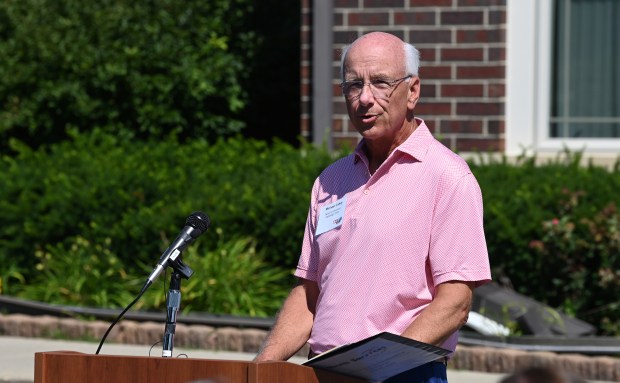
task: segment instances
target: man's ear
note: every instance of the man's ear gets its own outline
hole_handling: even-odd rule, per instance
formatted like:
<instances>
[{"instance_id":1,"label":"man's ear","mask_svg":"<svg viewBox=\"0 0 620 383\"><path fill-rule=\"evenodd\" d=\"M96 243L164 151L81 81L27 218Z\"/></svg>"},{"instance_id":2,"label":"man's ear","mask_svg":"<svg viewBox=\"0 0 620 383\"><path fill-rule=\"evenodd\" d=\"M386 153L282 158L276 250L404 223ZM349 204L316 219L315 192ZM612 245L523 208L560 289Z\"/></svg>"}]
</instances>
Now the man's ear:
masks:
<instances>
[{"instance_id":1,"label":"man's ear","mask_svg":"<svg viewBox=\"0 0 620 383\"><path fill-rule=\"evenodd\" d=\"M420 80L418 76L412 76L408 83L409 86L408 101L407 105L409 110L413 110L417 104L420 97Z\"/></svg>"}]
</instances>

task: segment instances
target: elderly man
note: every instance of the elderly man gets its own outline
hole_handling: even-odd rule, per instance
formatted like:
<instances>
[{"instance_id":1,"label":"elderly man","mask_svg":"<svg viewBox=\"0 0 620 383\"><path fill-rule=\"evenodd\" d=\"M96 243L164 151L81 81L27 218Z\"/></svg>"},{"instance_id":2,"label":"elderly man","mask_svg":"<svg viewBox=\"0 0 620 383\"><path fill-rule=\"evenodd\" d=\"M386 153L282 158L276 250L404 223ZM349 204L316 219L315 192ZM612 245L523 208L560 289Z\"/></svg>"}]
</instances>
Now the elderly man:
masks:
<instances>
[{"instance_id":1,"label":"elderly man","mask_svg":"<svg viewBox=\"0 0 620 383\"><path fill-rule=\"evenodd\" d=\"M314 184L301 254L295 275L300 279L284 303L273 329L255 360L287 360L308 341L312 354L319 354L339 345L351 343L384 331L454 350L457 342L457 330L466 322L474 288L491 280L483 227L482 199L479 187L466 162L434 139L423 120L414 117L414 110L420 97L419 52L391 34L375 32L362 36L342 52L342 88L351 122L362 137L354 153L335 162L322 172ZM447 382L445 363L432 362L401 374L387 382Z\"/></svg>"}]
</instances>

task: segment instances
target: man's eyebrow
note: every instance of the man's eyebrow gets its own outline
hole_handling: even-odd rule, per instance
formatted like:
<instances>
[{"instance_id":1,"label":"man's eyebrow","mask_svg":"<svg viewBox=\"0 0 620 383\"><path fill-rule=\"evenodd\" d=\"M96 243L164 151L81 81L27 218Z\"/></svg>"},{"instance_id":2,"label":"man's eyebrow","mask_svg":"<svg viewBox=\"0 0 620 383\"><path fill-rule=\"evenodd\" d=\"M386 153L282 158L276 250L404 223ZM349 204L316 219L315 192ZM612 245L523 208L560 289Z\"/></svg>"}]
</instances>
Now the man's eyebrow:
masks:
<instances>
[{"instance_id":1,"label":"man's eyebrow","mask_svg":"<svg viewBox=\"0 0 620 383\"><path fill-rule=\"evenodd\" d=\"M390 76L384 73L376 73L370 75L370 81L381 80L391 80L393 76ZM363 82L364 80L360 77L354 77L348 78L345 76L344 82L359 82L357 81Z\"/></svg>"}]
</instances>

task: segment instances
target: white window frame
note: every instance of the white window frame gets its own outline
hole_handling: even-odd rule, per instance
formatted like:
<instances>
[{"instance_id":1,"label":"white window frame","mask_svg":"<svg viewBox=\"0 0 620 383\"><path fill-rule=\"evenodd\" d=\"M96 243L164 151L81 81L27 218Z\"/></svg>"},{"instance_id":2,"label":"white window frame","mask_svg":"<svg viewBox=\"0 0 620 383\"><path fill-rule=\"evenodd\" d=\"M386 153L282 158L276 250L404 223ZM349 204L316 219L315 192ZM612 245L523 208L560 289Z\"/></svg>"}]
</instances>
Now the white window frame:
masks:
<instances>
[{"instance_id":1,"label":"white window frame","mask_svg":"<svg viewBox=\"0 0 620 383\"><path fill-rule=\"evenodd\" d=\"M506 154L512 156L539 154L555 154L564 150L581 151L590 156L615 157L620 154L620 138L549 138L551 85L553 29L553 0L507 0L506 89L506 130L505 134Z\"/></svg>"}]
</instances>

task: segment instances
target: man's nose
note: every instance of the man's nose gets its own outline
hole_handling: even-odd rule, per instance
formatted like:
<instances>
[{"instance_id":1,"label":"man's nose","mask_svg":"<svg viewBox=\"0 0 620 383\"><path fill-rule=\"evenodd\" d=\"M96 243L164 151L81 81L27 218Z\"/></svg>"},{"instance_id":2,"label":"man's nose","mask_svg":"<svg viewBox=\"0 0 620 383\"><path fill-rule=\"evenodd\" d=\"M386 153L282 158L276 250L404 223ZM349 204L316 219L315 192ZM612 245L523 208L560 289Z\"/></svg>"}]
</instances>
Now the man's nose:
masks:
<instances>
[{"instance_id":1,"label":"man's nose","mask_svg":"<svg viewBox=\"0 0 620 383\"><path fill-rule=\"evenodd\" d=\"M370 83L364 83L362 87L362 88L359 99L361 104L366 105L373 102L375 98L373 91L372 93L372 88Z\"/></svg>"}]
</instances>

